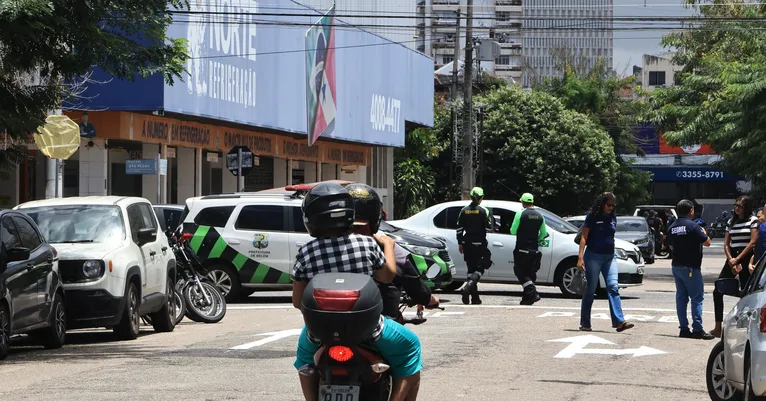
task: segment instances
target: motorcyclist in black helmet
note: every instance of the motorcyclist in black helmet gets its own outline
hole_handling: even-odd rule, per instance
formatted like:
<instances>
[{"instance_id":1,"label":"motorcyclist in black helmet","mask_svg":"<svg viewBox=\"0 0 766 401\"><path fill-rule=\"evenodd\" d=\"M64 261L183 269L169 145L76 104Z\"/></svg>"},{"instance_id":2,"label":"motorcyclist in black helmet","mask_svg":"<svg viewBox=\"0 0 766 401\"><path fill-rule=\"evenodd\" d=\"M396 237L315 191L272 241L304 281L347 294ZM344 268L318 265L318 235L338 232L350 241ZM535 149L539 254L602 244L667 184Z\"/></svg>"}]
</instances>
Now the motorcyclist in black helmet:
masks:
<instances>
[{"instance_id":1,"label":"motorcyclist in black helmet","mask_svg":"<svg viewBox=\"0 0 766 401\"><path fill-rule=\"evenodd\" d=\"M299 249L291 275L293 282L293 306L300 310L304 291L309 281L316 275L331 272L360 273L372 276L376 281L386 283L391 281L395 275L394 240L384 235L364 236L351 232L355 214L353 199L346 189L335 183L324 183L315 185L304 198L302 209L306 228L313 239ZM422 354L419 340L414 333L394 320L382 317L379 329L381 337L372 344L390 366L393 379L390 399L396 401L415 400L417 396L422 366ZM304 325L298 341L295 366L300 373L314 364L314 356L320 345L312 341ZM299 375L303 394L307 401L317 400L318 374L305 375Z\"/></svg>"},{"instance_id":2,"label":"motorcyclist in black helmet","mask_svg":"<svg viewBox=\"0 0 766 401\"><path fill-rule=\"evenodd\" d=\"M396 260L397 272L391 284L379 284L384 302L384 315L400 322L405 323L399 311L402 289L417 304L419 310L425 305L438 307L439 299L432 295L431 291L422 280L409 251L396 243L394 250ZM379 232L382 203L378 194L373 188L365 184L356 183L345 186L347 190L354 199L355 219L353 231L362 235L371 236Z\"/></svg>"}]
</instances>

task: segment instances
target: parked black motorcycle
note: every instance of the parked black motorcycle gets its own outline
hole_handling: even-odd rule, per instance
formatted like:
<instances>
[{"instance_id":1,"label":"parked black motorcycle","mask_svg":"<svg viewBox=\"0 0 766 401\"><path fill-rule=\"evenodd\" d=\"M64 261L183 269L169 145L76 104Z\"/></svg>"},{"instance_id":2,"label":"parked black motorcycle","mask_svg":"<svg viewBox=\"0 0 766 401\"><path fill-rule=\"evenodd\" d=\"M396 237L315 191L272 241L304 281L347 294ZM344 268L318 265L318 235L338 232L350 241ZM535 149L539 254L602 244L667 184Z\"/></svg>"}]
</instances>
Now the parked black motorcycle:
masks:
<instances>
[{"instance_id":1,"label":"parked black motorcycle","mask_svg":"<svg viewBox=\"0 0 766 401\"><path fill-rule=\"evenodd\" d=\"M389 400L392 381L388 364L373 346L375 332L380 322L383 309L383 301L378 287L370 276L351 273L326 273L315 276L308 284L304 292L301 308L308 331L321 345L315 356L316 368L308 367L299 370L299 374L306 376L319 375L318 400L328 400L357 401L361 400L380 401ZM426 272L426 277L435 277L439 272L438 265Z\"/></svg>"},{"instance_id":2,"label":"parked black motorcycle","mask_svg":"<svg viewBox=\"0 0 766 401\"><path fill-rule=\"evenodd\" d=\"M226 302L219 288L207 277L208 272L189 245L192 235L188 233L184 233L179 236L178 232L169 234L169 241L176 257L178 279L176 283L176 289L182 294L186 308L186 317L196 322L216 323L223 319L226 313Z\"/></svg>"}]
</instances>

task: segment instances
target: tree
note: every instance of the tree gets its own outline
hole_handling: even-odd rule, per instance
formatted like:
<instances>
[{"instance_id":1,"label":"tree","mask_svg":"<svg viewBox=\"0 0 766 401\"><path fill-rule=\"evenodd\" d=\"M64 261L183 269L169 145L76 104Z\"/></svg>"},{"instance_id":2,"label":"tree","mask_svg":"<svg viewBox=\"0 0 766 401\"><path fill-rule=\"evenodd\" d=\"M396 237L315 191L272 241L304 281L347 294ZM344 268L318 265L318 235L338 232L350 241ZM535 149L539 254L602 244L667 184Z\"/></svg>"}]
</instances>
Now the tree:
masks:
<instances>
[{"instance_id":1,"label":"tree","mask_svg":"<svg viewBox=\"0 0 766 401\"><path fill-rule=\"evenodd\" d=\"M171 22L171 8L189 8L185 0L27 0L11 1L1 0L0 5L0 82L0 129L13 139L22 139L42 125L50 111L59 107L61 101L73 95L89 71L96 67L117 78L132 80L137 76L144 77L160 73L170 85L184 70L184 64L187 57L185 40L166 37L166 29ZM0 160L13 163L15 156L0 149Z\"/></svg>"},{"instance_id":2,"label":"tree","mask_svg":"<svg viewBox=\"0 0 766 401\"><path fill-rule=\"evenodd\" d=\"M763 50L766 45L766 33L763 29L763 20L766 16L766 5L761 2L733 2L726 0L714 0L703 6L699 0L686 0L687 4L697 7L699 14L691 25L693 29L667 35L663 38L662 45L678 49L672 62L683 67L678 85L665 89L658 89L653 92L651 119L662 129L666 130L664 136L670 145L691 145L706 143L723 158L724 168L753 180L755 190L762 193L766 184L766 173L762 166L766 145L766 55Z\"/></svg>"},{"instance_id":3,"label":"tree","mask_svg":"<svg viewBox=\"0 0 766 401\"><path fill-rule=\"evenodd\" d=\"M486 190L494 199L517 199L521 192L531 192L535 194L537 203L561 214L578 213L588 208L596 193L613 189L619 169L614 152L614 142L602 127L584 114L566 109L561 101L546 93L537 91L525 92L517 87L504 87L480 96L477 101L486 104L484 125L485 175Z\"/></svg>"},{"instance_id":4,"label":"tree","mask_svg":"<svg viewBox=\"0 0 766 401\"><path fill-rule=\"evenodd\" d=\"M643 155L641 149L636 146L635 127L642 122L648 108L648 103L641 99L626 99L621 96L621 92L634 89L635 78L631 76L625 78L619 77L612 73L602 58L590 70L581 63L575 63L572 58L563 53L558 64L562 70L562 77L549 79L536 87L560 99L566 108L585 114L593 121L603 127L615 143L615 156L619 169L614 190L620 213L632 212L636 205L649 199L650 173L629 167L630 160L625 160L620 154Z\"/></svg>"}]
</instances>

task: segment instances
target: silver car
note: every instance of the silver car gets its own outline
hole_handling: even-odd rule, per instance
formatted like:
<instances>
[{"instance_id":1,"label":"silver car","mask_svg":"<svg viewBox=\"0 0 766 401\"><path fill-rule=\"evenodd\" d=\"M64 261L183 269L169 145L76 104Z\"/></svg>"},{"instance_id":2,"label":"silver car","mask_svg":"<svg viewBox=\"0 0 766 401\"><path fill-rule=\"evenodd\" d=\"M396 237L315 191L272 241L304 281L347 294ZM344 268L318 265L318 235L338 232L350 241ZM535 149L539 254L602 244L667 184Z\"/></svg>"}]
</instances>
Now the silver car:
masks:
<instances>
[{"instance_id":1,"label":"silver car","mask_svg":"<svg viewBox=\"0 0 766 401\"><path fill-rule=\"evenodd\" d=\"M716 281L716 289L726 295L741 298L724 319L722 339L712 350L708 360L706 378L709 395L713 401L748 400L762 400L766 393L766 294L764 290L766 283L766 258L760 263L743 289L740 288L738 279L720 279Z\"/></svg>"}]
</instances>

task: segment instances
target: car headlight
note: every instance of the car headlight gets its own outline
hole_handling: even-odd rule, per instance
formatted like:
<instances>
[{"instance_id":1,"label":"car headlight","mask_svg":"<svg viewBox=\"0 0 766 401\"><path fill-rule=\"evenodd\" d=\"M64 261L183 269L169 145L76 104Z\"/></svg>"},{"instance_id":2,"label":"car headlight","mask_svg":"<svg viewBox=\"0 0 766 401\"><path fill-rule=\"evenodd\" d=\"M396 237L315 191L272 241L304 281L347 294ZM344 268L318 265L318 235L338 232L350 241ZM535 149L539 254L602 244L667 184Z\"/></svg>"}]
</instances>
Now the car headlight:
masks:
<instances>
[{"instance_id":1,"label":"car headlight","mask_svg":"<svg viewBox=\"0 0 766 401\"><path fill-rule=\"evenodd\" d=\"M415 246L407 244L399 244L404 248L412 253L416 255L428 257L432 257L438 254L439 250L435 248L426 247L420 246Z\"/></svg>"},{"instance_id":2,"label":"car headlight","mask_svg":"<svg viewBox=\"0 0 766 401\"><path fill-rule=\"evenodd\" d=\"M649 240L645 238L643 239L639 239L632 242L636 245L641 245L648 244Z\"/></svg>"},{"instance_id":3,"label":"car headlight","mask_svg":"<svg viewBox=\"0 0 766 401\"><path fill-rule=\"evenodd\" d=\"M624 260L626 260L628 259L628 255L626 251L622 249L618 248L615 248L614 254L616 258Z\"/></svg>"},{"instance_id":4,"label":"car headlight","mask_svg":"<svg viewBox=\"0 0 766 401\"><path fill-rule=\"evenodd\" d=\"M97 278L103 275L104 271L103 266L104 266L102 262L97 260L88 260L83 263L82 271L84 277L90 279Z\"/></svg>"}]
</instances>

